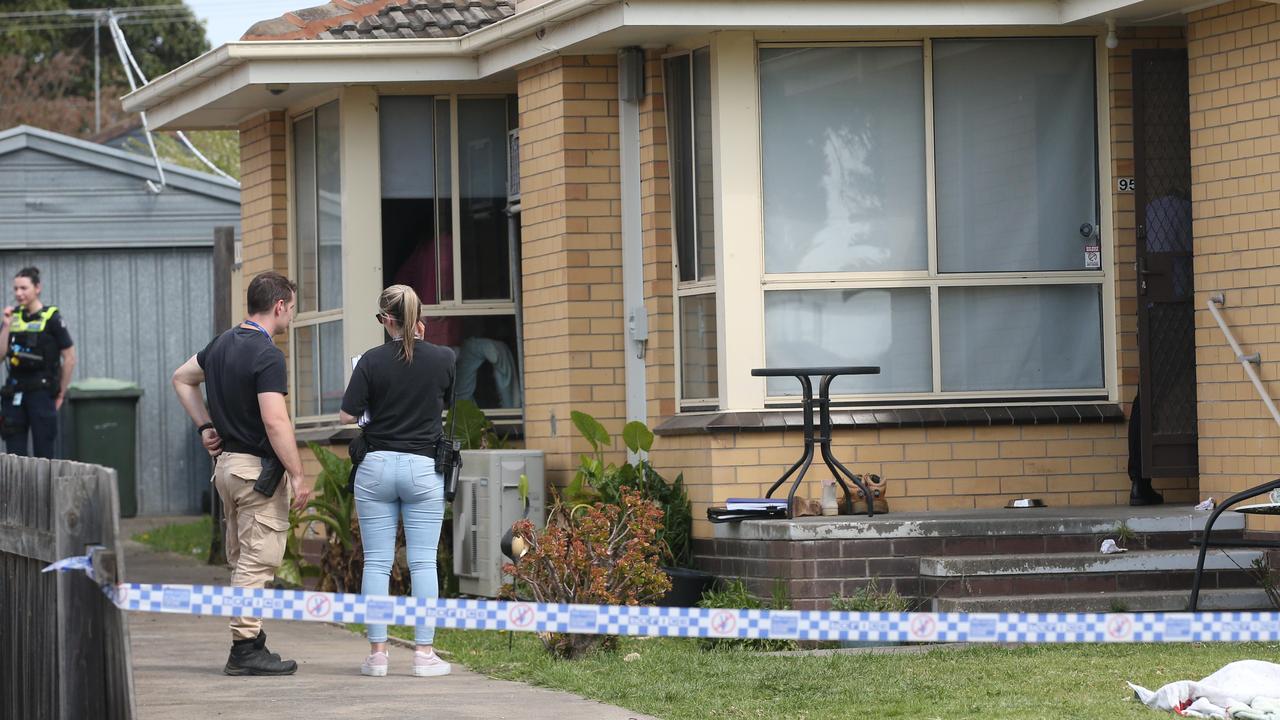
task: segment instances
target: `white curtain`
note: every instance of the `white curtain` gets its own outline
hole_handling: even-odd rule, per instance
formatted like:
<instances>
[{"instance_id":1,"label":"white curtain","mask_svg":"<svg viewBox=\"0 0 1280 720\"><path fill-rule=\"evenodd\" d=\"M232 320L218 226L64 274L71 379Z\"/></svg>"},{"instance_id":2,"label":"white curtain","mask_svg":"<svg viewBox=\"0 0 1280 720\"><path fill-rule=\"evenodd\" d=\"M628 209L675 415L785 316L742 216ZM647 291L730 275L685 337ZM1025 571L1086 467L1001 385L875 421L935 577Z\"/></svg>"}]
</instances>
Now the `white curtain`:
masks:
<instances>
[{"instance_id":1,"label":"white curtain","mask_svg":"<svg viewBox=\"0 0 1280 720\"><path fill-rule=\"evenodd\" d=\"M1100 388L1104 385L1101 334L1101 287L1096 285L1060 285L1056 286L1020 286L940 289L941 356L943 391L960 391Z\"/></svg>"},{"instance_id":2,"label":"white curtain","mask_svg":"<svg viewBox=\"0 0 1280 720\"><path fill-rule=\"evenodd\" d=\"M841 394L899 392L927 392L932 390L929 290L924 288L903 288L886 290L840 290L770 291L765 293L766 363L768 367L790 367L852 365L876 365L881 367L881 375L844 377L833 383L833 392ZM787 378L770 378L768 384L769 395L797 395L800 391L798 381Z\"/></svg>"},{"instance_id":3,"label":"white curtain","mask_svg":"<svg viewBox=\"0 0 1280 720\"><path fill-rule=\"evenodd\" d=\"M1098 225L1093 39L1069 38L1065 39L1012 39L940 40L934 42L934 107L939 261L941 272L1054 271L1085 270L1084 246L1097 243L1080 234L1082 224Z\"/></svg>"},{"instance_id":4,"label":"white curtain","mask_svg":"<svg viewBox=\"0 0 1280 720\"><path fill-rule=\"evenodd\" d=\"M804 272L921 270L927 267L925 155L922 50L918 47L836 47L828 48L767 48L760 50L766 273Z\"/></svg>"}]
</instances>

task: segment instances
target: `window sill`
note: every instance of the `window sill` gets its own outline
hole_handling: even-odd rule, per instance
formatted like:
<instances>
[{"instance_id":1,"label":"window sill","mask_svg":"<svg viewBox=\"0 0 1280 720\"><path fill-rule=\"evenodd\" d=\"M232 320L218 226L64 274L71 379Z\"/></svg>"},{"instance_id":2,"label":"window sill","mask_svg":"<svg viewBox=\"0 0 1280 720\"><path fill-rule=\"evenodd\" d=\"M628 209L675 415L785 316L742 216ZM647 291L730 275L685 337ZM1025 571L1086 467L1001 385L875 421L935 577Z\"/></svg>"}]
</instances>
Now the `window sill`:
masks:
<instances>
[{"instance_id":1,"label":"window sill","mask_svg":"<svg viewBox=\"0 0 1280 720\"><path fill-rule=\"evenodd\" d=\"M1026 405L1005 405L935 408L899 408L868 410L835 409L831 412L832 426L836 428L877 429L894 428L1085 424L1123 422L1125 418L1121 406L1113 403L1080 403L1072 404L1034 406ZM673 416L654 428L654 433L663 436L763 431L798 430L803 428L803 413L799 410L726 412Z\"/></svg>"}]
</instances>

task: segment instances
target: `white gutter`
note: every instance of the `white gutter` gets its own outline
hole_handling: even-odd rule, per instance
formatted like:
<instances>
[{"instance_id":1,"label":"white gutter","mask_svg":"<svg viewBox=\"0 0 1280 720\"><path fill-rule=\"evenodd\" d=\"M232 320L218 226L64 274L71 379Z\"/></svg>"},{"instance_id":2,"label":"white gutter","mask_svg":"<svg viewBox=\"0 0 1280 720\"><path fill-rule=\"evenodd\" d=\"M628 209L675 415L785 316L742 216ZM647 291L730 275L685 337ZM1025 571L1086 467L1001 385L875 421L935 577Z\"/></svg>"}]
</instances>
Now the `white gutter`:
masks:
<instances>
[{"instance_id":1,"label":"white gutter","mask_svg":"<svg viewBox=\"0 0 1280 720\"><path fill-rule=\"evenodd\" d=\"M145 86L123 97L123 105L126 112L141 112L152 108L190 88L201 85L239 65L253 61L287 60L293 62L353 59L416 59L476 57L483 52L545 29L547 25L567 20L596 8L615 4L622 0L550 0L548 2L458 38L437 39L316 40L242 41L225 44L156 79ZM457 79L462 80L480 79L476 76Z\"/></svg>"}]
</instances>

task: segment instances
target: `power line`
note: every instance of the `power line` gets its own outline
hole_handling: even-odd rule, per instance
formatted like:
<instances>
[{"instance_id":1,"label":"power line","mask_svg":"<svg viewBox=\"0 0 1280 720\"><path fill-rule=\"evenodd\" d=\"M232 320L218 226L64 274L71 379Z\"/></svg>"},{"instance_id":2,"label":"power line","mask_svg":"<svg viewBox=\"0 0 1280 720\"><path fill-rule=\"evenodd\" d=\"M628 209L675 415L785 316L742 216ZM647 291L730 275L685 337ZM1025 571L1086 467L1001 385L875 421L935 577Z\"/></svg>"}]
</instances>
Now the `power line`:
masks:
<instances>
[{"instance_id":1,"label":"power line","mask_svg":"<svg viewBox=\"0 0 1280 720\"><path fill-rule=\"evenodd\" d=\"M41 11L29 11L0 13L0 20L28 17L61 16L90 16L114 11L118 14L123 13L173 11L182 10L191 11L185 4L171 4L169 5L153 5L90 9L72 9Z\"/></svg>"},{"instance_id":2,"label":"power line","mask_svg":"<svg viewBox=\"0 0 1280 720\"><path fill-rule=\"evenodd\" d=\"M21 25L0 26L0 34L34 31L52 30L56 31L67 30L92 29L95 23L77 20L73 22L61 24ZM120 20L120 25L127 26L147 25L161 23L198 22L192 16L173 16L171 17Z\"/></svg>"}]
</instances>

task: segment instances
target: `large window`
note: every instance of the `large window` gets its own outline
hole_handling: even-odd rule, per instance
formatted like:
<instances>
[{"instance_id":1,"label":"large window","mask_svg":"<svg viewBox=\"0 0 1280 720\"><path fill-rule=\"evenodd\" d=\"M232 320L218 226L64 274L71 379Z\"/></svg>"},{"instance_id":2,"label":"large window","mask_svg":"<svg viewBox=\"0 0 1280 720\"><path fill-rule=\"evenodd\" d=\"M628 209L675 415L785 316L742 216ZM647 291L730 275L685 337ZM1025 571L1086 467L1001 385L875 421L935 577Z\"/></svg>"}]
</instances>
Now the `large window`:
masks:
<instances>
[{"instance_id":1,"label":"large window","mask_svg":"<svg viewBox=\"0 0 1280 720\"><path fill-rule=\"evenodd\" d=\"M666 59L665 78L674 244L679 361L678 369L680 399L683 407L714 406L718 395L717 324L715 239L710 51L706 48Z\"/></svg>"},{"instance_id":2,"label":"large window","mask_svg":"<svg viewBox=\"0 0 1280 720\"><path fill-rule=\"evenodd\" d=\"M457 399L469 399L499 415L516 415L523 406L514 279L518 276L519 224L508 182L510 135L515 128L515 99L504 97L438 96L388 96L379 98L384 283L410 284L423 300L428 341L453 347L457 355Z\"/></svg>"},{"instance_id":3,"label":"large window","mask_svg":"<svg viewBox=\"0 0 1280 720\"><path fill-rule=\"evenodd\" d=\"M765 359L769 366L879 365L882 374L837 380L833 392L870 401L1054 396L1094 397L1106 392L1103 365L1103 272L1093 247L1100 246L1094 40L1090 38L931 40L915 43L809 47L766 46L759 49L762 154ZM796 382L781 378L768 383L769 397L797 394Z\"/></svg>"},{"instance_id":4,"label":"large window","mask_svg":"<svg viewBox=\"0 0 1280 720\"><path fill-rule=\"evenodd\" d=\"M338 104L335 100L295 119L292 123L292 150L294 211L294 276L298 284L298 314L292 329L295 389L295 413L301 419L333 414L338 411L344 387L342 332L341 195Z\"/></svg>"}]
</instances>

